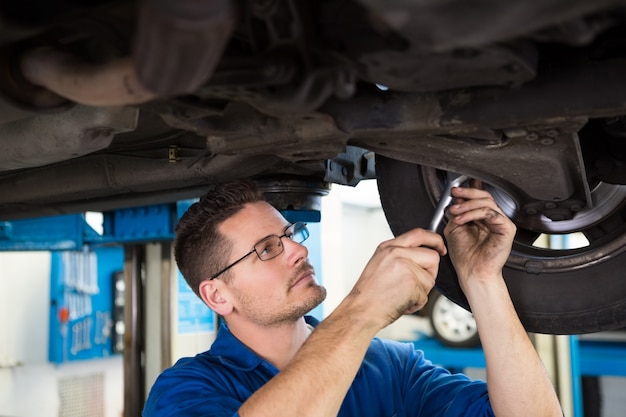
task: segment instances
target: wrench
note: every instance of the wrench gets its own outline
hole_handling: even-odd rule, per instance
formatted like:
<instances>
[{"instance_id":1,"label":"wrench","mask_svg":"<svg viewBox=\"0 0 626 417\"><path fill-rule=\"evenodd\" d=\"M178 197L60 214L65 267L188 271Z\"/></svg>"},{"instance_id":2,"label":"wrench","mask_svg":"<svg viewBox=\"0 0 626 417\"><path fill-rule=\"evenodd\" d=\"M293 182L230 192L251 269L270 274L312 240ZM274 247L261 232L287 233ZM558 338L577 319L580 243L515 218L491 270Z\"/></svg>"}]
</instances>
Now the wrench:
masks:
<instances>
[{"instance_id":1,"label":"wrench","mask_svg":"<svg viewBox=\"0 0 626 417\"><path fill-rule=\"evenodd\" d=\"M451 181L450 181L446 187L442 192L442 196L437 205L432 219L429 228L429 230L436 232L444 216L445 210L452 201L451 190L453 187L457 187L462 185L462 184L470 179L470 177L466 175L461 175Z\"/></svg>"}]
</instances>

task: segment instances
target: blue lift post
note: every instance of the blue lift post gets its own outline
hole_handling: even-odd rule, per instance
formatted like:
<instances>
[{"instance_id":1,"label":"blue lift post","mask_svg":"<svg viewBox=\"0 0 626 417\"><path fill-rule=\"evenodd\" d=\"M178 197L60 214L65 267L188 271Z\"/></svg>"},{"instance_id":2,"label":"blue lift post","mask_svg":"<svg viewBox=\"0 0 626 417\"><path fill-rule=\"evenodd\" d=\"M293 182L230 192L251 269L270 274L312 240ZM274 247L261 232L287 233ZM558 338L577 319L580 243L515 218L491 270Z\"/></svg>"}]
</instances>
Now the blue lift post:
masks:
<instances>
[{"instance_id":1,"label":"blue lift post","mask_svg":"<svg viewBox=\"0 0 626 417\"><path fill-rule=\"evenodd\" d=\"M569 336L570 356L570 364L572 379L573 407L574 417L584 417L583 395L581 367L581 359L578 341L578 337L574 335Z\"/></svg>"}]
</instances>

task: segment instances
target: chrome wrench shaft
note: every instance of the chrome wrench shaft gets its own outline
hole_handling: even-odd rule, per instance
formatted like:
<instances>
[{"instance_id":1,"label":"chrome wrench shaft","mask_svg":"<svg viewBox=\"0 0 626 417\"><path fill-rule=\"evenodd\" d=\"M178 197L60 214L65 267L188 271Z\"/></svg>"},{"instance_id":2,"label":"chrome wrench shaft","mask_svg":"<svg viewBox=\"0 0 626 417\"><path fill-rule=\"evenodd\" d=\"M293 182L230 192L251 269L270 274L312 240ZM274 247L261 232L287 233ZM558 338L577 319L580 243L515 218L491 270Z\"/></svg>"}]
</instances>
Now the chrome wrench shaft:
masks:
<instances>
[{"instance_id":1,"label":"chrome wrench shaft","mask_svg":"<svg viewBox=\"0 0 626 417\"><path fill-rule=\"evenodd\" d=\"M460 176L450 181L446 187L442 192L442 196L437 205L432 219L429 228L429 230L436 232L443 218L445 213L445 209L448 207L452 200L451 192L451 188L461 186L462 184L470 179L470 177L466 175L460 175Z\"/></svg>"}]
</instances>

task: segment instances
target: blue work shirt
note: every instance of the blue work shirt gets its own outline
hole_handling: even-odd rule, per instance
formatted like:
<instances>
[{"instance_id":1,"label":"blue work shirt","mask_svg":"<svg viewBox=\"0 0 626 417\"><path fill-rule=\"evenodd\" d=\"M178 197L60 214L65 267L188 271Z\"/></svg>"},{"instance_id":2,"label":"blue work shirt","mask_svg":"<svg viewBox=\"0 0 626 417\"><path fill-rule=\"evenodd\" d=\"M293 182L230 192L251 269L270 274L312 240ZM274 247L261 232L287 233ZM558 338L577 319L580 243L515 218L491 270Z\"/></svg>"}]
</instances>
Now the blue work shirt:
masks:
<instances>
[{"instance_id":1,"label":"blue work shirt","mask_svg":"<svg viewBox=\"0 0 626 417\"><path fill-rule=\"evenodd\" d=\"M376 338L372 341L361 366L344 400L338 416L343 417L355 416L364 417L442 416L494 416L488 398L486 383L482 381L473 381L461 374L453 374L425 359L422 351L415 350L412 344ZM199 354L192 358L183 358L160 375L153 386L144 407L142 417L179 416L236 416L242 403L279 372L277 368L257 355L234 336L223 323L209 351ZM317 320L307 316L307 322L313 326L317 325Z\"/></svg>"}]
</instances>

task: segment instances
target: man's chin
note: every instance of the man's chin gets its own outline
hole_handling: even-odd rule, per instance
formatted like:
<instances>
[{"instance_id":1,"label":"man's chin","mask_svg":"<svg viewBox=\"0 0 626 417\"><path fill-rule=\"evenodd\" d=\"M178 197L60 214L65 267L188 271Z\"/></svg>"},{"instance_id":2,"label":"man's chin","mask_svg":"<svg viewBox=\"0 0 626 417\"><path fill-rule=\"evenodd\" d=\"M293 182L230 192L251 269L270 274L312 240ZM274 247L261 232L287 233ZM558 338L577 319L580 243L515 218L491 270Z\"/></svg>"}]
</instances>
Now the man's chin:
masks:
<instances>
[{"instance_id":1,"label":"man's chin","mask_svg":"<svg viewBox=\"0 0 626 417\"><path fill-rule=\"evenodd\" d=\"M316 283L310 285L315 286L316 290L315 296L309 299L310 303L306 303L308 308L305 314L310 312L312 310L317 307L327 298L327 293L326 288Z\"/></svg>"}]
</instances>

